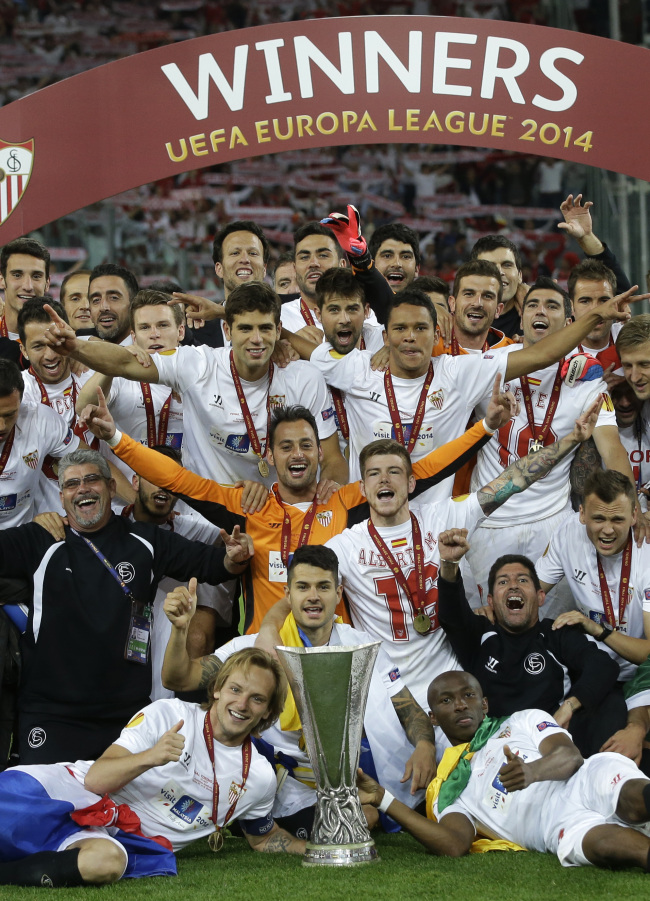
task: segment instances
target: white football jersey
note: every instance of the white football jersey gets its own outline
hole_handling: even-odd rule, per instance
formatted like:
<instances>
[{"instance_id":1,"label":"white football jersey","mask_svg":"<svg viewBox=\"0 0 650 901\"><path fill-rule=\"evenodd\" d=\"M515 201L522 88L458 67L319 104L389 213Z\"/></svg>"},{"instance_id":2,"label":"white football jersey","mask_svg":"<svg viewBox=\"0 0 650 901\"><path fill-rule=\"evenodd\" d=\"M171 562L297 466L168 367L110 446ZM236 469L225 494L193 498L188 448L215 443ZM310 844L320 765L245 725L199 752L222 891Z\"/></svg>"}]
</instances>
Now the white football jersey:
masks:
<instances>
[{"instance_id":1,"label":"white football jersey","mask_svg":"<svg viewBox=\"0 0 650 901\"><path fill-rule=\"evenodd\" d=\"M301 299L297 298L282 304L281 309L281 321L283 328L291 332L297 332L306 326L311 324L305 319L301 310ZM381 330L374 311L371 311L366 323L379 328ZM318 328L322 330L321 324L315 311L311 310L314 325Z\"/></svg>"},{"instance_id":2,"label":"white football jersey","mask_svg":"<svg viewBox=\"0 0 650 901\"><path fill-rule=\"evenodd\" d=\"M180 760L161 766L150 768L110 796L118 803L125 803L140 817L144 835L162 835L170 841L175 852L202 836L208 837L215 829L211 821L213 797L213 770L203 733L206 712L197 705L175 699L156 701L132 718L114 743L135 754L149 750L168 731L182 719L184 723L179 733L185 737L185 746ZM235 793L239 794L235 819L256 819L269 816L272 810L277 780L272 767L253 747L249 775L242 792L242 750L240 746L230 747L214 741L215 771L219 785L218 824L222 825ZM91 762L77 761L71 768L76 775L83 777Z\"/></svg>"},{"instance_id":3,"label":"white football jersey","mask_svg":"<svg viewBox=\"0 0 650 901\"><path fill-rule=\"evenodd\" d=\"M180 392L184 402L185 443L196 472L223 484L232 484L241 479L261 481L270 488L276 478L272 467L268 478L261 478L258 468L259 457L252 451L239 401L233 383L229 364L230 350L223 348L215 349L203 346L187 346L155 356L160 382ZM255 382L241 381L255 427L263 450L266 443L267 422L266 401L269 394L271 408L299 404L310 410L316 419L320 439L324 440L336 431L332 401L324 381L317 369L307 362L296 361L283 368L274 366L272 383L269 388L268 374Z\"/></svg>"},{"instance_id":4,"label":"white football jersey","mask_svg":"<svg viewBox=\"0 0 650 901\"><path fill-rule=\"evenodd\" d=\"M459 356L443 355L433 359L434 375L427 397L422 425L411 455L413 461L418 460L437 448L461 435L475 406L484 399L489 401L496 373L504 377L507 360L499 351L478 356L464 355ZM322 372L328 384L344 391L350 431L350 482L360 478L359 455L364 446L377 439L395 438L385 393L384 373L371 370L371 352L354 350L342 357L325 345L321 345L313 352L311 360ZM406 442L409 437L418 402L426 376L413 379L392 378L393 386ZM420 496L428 501L449 498L454 480L452 476Z\"/></svg>"},{"instance_id":5,"label":"white football jersey","mask_svg":"<svg viewBox=\"0 0 650 901\"><path fill-rule=\"evenodd\" d=\"M545 552L535 565L540 580L554 585L565 577L580 611L594 621L602 624L606 622L599 581L596 549L587 536L586 527L579 522L579 514L575 513L566 519L554 535ZM601 561L609 589L613 610L619 630L623 633L638 638L644 638L643 613L650 612L650 546L644 543L640 549L633 540L628 598L623 623L619 623L619 591L623 552L613 556L602 556ZM621 666L621 679L626 681L634 675L637 667L619 656L604 643L599 643L599 647L606 651Z\"/></svg>"},{"instance_id":6,"label":"white football jersey","mask_svg":"<svg viewBox=\"0 0 650 901\"><path fill-rule=\"evenodd\" d=\"M507 792L499 777L499 770L507 762L502 748L507 744L513 753L529 763L540 758L539 745L550 735L563 734L570 735L554 721L551 715L541 710L529 709L512 714L501 726L500 730L471 758L471 774L469 782L458 799L438 814L436 802L434 810L438 819L444 822L444 817L453 813L464 814L474 823L479 834L489 838L504 838L522 845L528 849L543 852L557 844L556 823L558 815L566 814L563 803L568 781L549 780L533 783L521 791Z\"/></svg>"},{"instance_id":7,"label":"white football jersey","mask_svg":"<svg viewBox=\"0 0 650 901\"><path fill-rule=\"evenodd\" d=\"M347 597L354 626L381 640L391 659L398 665L402 678L420 706L427 710L427 688L436 676L449 670L459 669L459 663L438 620L438 596L437 583L440 560L437 544L440 532L453 528L467 528L470 534L485 517L475 494L460 501L449 499L433 504L411 503L410 508L417 518L421 530L424 553L426 601L424 612L431 620L430 630L424 636L415 630L413 606L386 564L368 531L368 521L357 524L330 539L326 544L337 554L343 587ZM411 518L406 523L377 529L405 575L412 593L416 588Z\"/></svg>"},{"instance_id":8,"label":"white football jersey","mask_svg":"<svg viewBox=\"0 0 650 901\"><path fill-rule=\"evenodd\" d=\"M503 528L554 515L567 507L570 492L569 473L575 451L560 461L549 473L521 494L509 500L491 515L484 527L488 528ZM476 490L498 477L507 466L527 455L534 437L529 426L519 378L505 383L505 389L512 391L520 405L520 412L496 433L497 440L492 440L479 451L477 463L472 475L471 488ZM608 392L603 379L579 382L572 387L562 384L559 400L546 442L547 445L570 433L579 415L592 404L599 394ZM556 376L558 363L528 375L535 424L538 431L542 425ZM610 397L603 406L597 421L597 427L617 424ZM521 349L521 345L513 345L496 351L505 362L508 354ZM477 405L477 418L485 415L488 398Z\"/></svg>"},{"instance_id":9,"label":"white football jersey","mask_svg":"<svg viewBox=\"0 0 650 901\"><path fill-rule=\"evenodd\" d=\"M107 399L107 404L118 429L147 446L147 421L141 383L121 378L114 378ZM169 409L169 416L167 426L167 445L181 451L183 447L183 408L182 399L172 396ZM172 392L168 386L160 384L150 384L155 422L155 428L157 437L160 421L160 412ZM117 457L112 457L112 461L124 474L130 480L134 472ZM192 460L184 458L184 465L192 470ZM111 458L110 449L105 456ZM154 359L158 364L158 354Z\"/></svg>"},{"instance_id":10,"label":"white football jersey","mask_svg":"<svg viewBox=\"0 0 650 901\"><path fill-rule=\"evenodd\" d=\"M13 445L3 472L0 476L0 528L13 527L32 520L35 513L35 503L42 494L40 485L41 471L48 454L57 459L77 449L80 441L63 418L46 405L22 401L18 415ZM64 513L58 494L53 512ZM4 441L0 446L0 454L4 449Z\"/></svg>"},{"instance_id":11,"label":"white football jersey","mask_svg":"<svg viewBox=\"0 0 650 901\"><path fill-rule=\"evenodd\" d=\"M639 490L646 486L650 490L650 402L646 401L639 412L636 423L631 426L619 429L620 440L628 455L630 463L639 495L639 501L643 512L648 511L648 497Z\"/></svg>"}]
</instances>

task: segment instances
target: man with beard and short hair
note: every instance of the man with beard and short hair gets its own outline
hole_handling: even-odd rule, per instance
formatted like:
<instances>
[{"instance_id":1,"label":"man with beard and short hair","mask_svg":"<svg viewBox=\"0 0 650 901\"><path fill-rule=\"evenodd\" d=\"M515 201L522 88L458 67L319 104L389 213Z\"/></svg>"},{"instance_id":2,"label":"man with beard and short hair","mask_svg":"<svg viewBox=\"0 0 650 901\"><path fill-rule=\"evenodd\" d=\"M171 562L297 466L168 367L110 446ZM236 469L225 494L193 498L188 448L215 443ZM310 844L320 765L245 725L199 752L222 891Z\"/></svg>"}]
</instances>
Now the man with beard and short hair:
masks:
<instances>
[{"instance_id":1,"label":"man with beard and short hair","mask_svg":"<svg viewBox=\"0 0 650 901\"><path fill-rule=\"evenodd\" d=\"M113 344L126 346L132 344L132 338L130 332L130 308L132 300L138 292L138 284L135 276L130 270L112 263L106 263L95 267L90 274L88 290L91 316L96 335L103 340Z\"/></svg>"},{"instance_id":2,"label":"man with beard and short hair","mask_svg":"<svg viewBox=\"0 0 650 901\"><path fill-rule=\"evenodd\" d=\"M487 600L492 612L493 622L482 616L476 616L468 603L459 566L469 547L466 529L452 529L439 534L438 541L441 564L438 579L439 616L440 622L463 668L482 680L494 716L503 716L528 708L547 709L559 724L569 731L584 757L600 751L607 740L626 724L626 707L621 689L616 687L620 667L577 629L552 630L552 619L539 620L539 611L546 598L534 566L528 558L516 554L500 556L490 568Z\"/></svg>"},{"instance_id":3,"label":"man with beard and short hair","mask_svg":"<svg viewBox=\"0 0 650 901\"><path fill-rule=\"evenodd\" d=\"M374 261L375 267L386 279L394 292L398 292L408 288L419 273L421 258L418 235L411 229L400 223L391 223L379 227L374 231L369 243L369 251Z\"/></svg>"},{"instance_id":4,"label":"man with beard and short hair","mask_svg":"<svg viewBox=\"0 0 650 901\"><path fill-rule=\"evenodd\" d=\"M226 551L191 541L146 522L131 523L112 512L111 503L116 488L106 461L99 453L86 449L69 454L59 462L59 478L62 502L68 522L62 542L35 522L0 531L0 574L12 578L34 578L34 596L23 641L23 668L19 702L19 745L22 763L45 763L97 756L119 733L125 721L148 703L152 685L150 648L151 610L158 582L166 575L185 582L193 575L214 585L232 579L247 567L253 544L236 529L226 543Z\"/></svg>"}]
</instances>

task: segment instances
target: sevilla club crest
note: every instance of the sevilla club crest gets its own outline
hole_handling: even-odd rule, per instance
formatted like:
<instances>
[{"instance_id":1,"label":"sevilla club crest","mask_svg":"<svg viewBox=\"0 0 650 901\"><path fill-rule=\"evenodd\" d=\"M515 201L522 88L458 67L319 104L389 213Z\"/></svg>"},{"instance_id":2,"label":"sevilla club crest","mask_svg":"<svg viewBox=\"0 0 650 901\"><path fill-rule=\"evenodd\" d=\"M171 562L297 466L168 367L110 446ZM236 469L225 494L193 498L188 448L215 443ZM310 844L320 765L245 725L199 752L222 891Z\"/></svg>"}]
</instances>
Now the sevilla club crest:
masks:
<instances>
[{"instance_id":1,"label":"sevilla club crest","mask_svg":"<svg viewBox=\"0 0 650 901\"><path fill-rule=\"evenodd\" d=\"M20 202L28 184L32 171L34 156L34 138L21 144L11 143L0 140L0 226L4 223Z\"/></svg>"}]
</instances>

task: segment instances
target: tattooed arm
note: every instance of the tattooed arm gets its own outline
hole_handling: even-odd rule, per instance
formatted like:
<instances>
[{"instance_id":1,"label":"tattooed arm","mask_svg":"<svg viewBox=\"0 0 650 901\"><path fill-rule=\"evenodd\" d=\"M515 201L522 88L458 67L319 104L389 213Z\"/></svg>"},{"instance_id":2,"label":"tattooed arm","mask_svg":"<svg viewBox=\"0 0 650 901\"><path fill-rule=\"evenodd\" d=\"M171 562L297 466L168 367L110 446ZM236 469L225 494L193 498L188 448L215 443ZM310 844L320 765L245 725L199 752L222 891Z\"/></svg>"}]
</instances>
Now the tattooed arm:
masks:
<instances>
[{"instance_id":1,"label":"tattooed arm","mask_svg":"<svg viewBox=\"0 0 650 901\"><path fill-rule=\"evenodd\" d=\"M514 495L521 492L548 473L555 465L579 445L591 437L602 403L602 396L576 420L573 432L551 445L517 460L490 483L477 491L477 496L484 513L488 516Z\"/></svg>"},{"instance_id":2,"label":"tattooed arm","mask_svg":"<svg viewBox=\"0 0 650 901\"><path fill-rule=\"evenodd\" d=\"M187 587L179 586L167 595L163 607L164 612L172 624L171 632L165 652L161 676L163 684L166 688L176 691L188 691L205 688L211 679L221 666L221 661L213 655L191 659L187 650L187 642L190 624L196 610L197 599L196 594L197 579L192 578Z\"/></svg>"},{"instance_id":3,"label":"tattooed arm","mask_svg":"<svg viewBox=\"0 0 650 901\"><path fill-rule=\"evenodd\" d=\"M298 854L304 854L306 849L306 841L295 837L275 823L270 831L264 835L250 835L246 833L243 824L239 821L245 836L253 850L261 852L272 853L284 852Z\"/></svg>"},{"instance_id":4,"label":"tattooed arm","mask_svg":"<svg viewBox=\"0 0 650 901\"><path fill-rule=\"evenodd\" d=\"M571 501L574 511L578 510L583 499L585 482L590 474L602 468L602 461L593 439L590 438L579 446L571 464L570 473Z\"/></svg>"},{"instance_id":5,"label":"tattooed arm","mask_svg":"<svg viewBox=\"0 0 650 901\"><path fill-rule=\"evenodd\" d=\"M436 775L436 763L435 740L433 727L429 718L424 711L417 703L408 688L405 688L391 697L392 704L409 741L414 747L414 751L406 763L403 777L401 781L405 782L411 779L411 794L415 794L417 790L425 788Z\"/></svg>"}]
</instances>

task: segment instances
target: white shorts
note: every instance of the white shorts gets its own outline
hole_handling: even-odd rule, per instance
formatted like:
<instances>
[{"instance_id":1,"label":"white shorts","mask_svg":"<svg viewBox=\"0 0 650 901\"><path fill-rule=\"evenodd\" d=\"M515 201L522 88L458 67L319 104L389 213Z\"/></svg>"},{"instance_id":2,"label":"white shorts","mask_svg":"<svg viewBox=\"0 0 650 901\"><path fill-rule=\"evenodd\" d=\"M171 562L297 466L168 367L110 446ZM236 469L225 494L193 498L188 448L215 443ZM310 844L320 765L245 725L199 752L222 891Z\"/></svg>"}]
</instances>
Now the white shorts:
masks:
<instances>
[{"instance_id":1,"label":"white shorts","mask_svg":"<svg viewBox=\"0 0 650 901\"><path fill-rule=\"evenodd\" d=\"M582 847L585 836L593 828L604 825L617 825L635 829L648 834L648 824L633 827L622 821L615 813L622 786L631 779L647 779L633 761L617 753L603 752L589 758L567 784L567 789L563 799L563 813L556 820L553 835L549 837L548 850L556 853L563 866L589 866L593 865L584 855Z\"/></svg>"}]
</instances>

